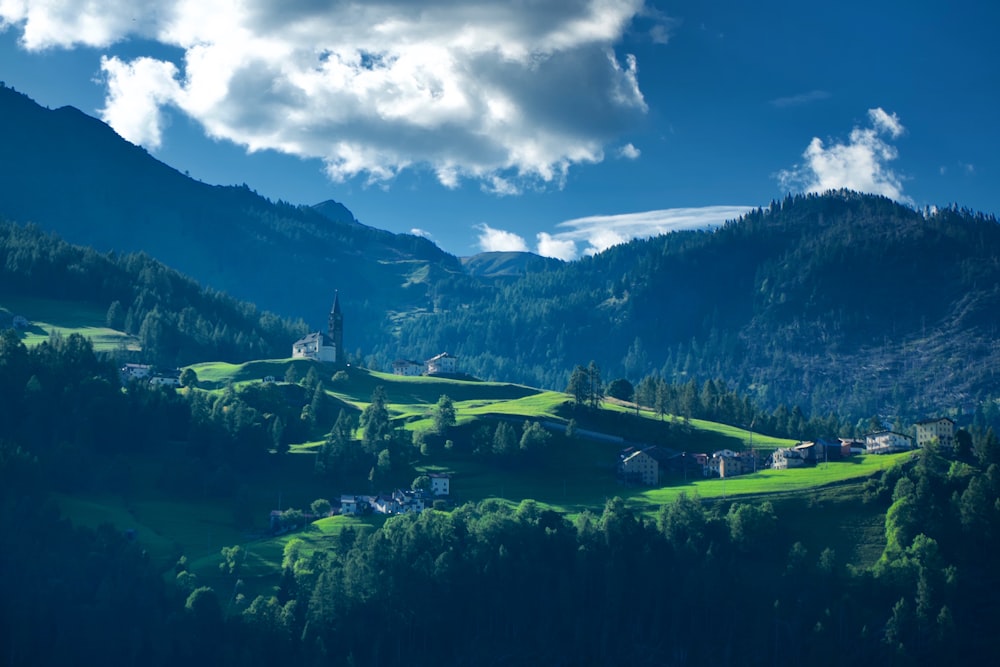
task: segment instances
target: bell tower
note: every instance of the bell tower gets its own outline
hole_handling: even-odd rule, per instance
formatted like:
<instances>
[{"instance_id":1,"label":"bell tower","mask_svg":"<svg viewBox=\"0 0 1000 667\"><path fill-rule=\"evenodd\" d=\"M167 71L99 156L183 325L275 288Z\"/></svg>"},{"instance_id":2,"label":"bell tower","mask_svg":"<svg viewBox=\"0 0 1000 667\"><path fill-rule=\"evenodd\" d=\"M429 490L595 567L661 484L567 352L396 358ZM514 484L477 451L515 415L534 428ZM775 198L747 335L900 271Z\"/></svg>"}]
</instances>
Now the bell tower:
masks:
<instances>
[{"instance_id":1,"label":"bell tower","mask_svg":"<svg viewBox=\"0 0 1000 667\"><path fill-rule=\"evenodd\" d=\"M339 364L344 364L346 356L343 347L343 318L340 307L339 300L339 292L335 291L335 298L328 322L328 337L335 348L335 362Z\"/></svg>"}]
</instances>

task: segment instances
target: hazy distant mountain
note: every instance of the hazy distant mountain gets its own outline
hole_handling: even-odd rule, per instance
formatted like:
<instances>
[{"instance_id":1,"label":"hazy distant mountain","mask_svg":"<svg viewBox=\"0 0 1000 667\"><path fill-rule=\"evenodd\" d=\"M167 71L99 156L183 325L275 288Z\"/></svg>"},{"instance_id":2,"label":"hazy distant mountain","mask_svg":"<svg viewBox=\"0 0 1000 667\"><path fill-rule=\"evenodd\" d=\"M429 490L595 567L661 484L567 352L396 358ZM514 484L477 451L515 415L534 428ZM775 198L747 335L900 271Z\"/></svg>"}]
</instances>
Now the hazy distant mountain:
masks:
<instances>
[{"instance_id":1,"label":"hazy distant mountain","mask_svg":"<svg viewBox=\"0 0 1000 667\"><path fill-rule=\"evenodd\" d=\"M109 126L71 107L49 110L7 87L0 90L0 215L17 222L35 222L71 241L101 250L144 251L201 282L284 315L302 317L316 327L323 323L335 289L341 289L343 306L354 327L347 344L353 347L383 328L385 313L430 306L426 287L440 275L462 271L459 261L422 237L389 233L359 224L346 206L330 201L312 207L270 202L245 186L211 186L189 178L119 137Z\"/></svg>"}]
</instances>

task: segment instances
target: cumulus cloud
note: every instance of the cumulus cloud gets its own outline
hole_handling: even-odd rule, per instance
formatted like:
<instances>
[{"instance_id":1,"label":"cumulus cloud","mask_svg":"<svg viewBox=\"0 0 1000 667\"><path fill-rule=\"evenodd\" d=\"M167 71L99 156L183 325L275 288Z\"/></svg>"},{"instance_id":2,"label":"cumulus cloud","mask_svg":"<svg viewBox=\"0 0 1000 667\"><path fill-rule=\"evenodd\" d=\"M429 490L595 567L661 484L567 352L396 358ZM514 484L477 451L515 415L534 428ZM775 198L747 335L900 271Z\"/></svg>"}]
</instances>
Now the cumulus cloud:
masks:
<instances>
[{"instance_id":1,"label":"cumulus cloud","mask_svg":"<svg viewBox=\"0 0 1000 667\"><path fill-rule=\"evenodd\" d=\"M641 151L632 144L628 143L618 150L619 157L632 160L636 159L641 156Z\"/></svg>"},{"instance_id":2,"label":"cumulus cloud","mask_svg":"<svg viewBox=\"0 0 1000 667\"><path fill-rule=\"evenodd\" d=\"M412 235L420 237L430 239L434 237L429 231L419 228L413 228L408 232Z\"/></svg>"},{"instance_id":3,"label":"cumulus cloud","mask_svg":"<svg viewBox=\"0 0 1000 667\"><path fill-rule=\"evenodd\" d=\"M903 193L902 177L890 168L889 163L898 157L898 150L883 138L886 134L892 139L898 139L906 131L896 114L889 114L879 107L868 111L869 127L854 127L846 143L832 142L827 146L819 137L814 137L803 154L805 162L790 169L779 172L777 176L783 188L808 192L823 192L833 189L845 188L862 192L878 194L903 202L911 202Z\"/></svg>"},{"instance_id":4,"label":"cumulus cloud","mask_svg":"<svg viewBox=\"0 0 1000 667\"><path fill-rule=\"evenodd\" d=\"M550 257L568 261L575 259L577 256L577 249L575 241L565 238L558 238L545 232L539 232L536 237L538 242L537 247L537 254L546 257Z\"/></svg>"},{"instance_id":5,"label":"cumulus cloud","mask_svg":"<svg viewBox=\"0 0 1000 667\"><path fill-rule=\"evenodd\" d=\"M483 222L475 227L479 230L478 239L480 250L484 252L504 252L511 251L526 252L530 250L524 238L512 232L493 228Z\"/></svg>"},{"instance_id":6,"label":"cumulus cloud","mask_svg":"<svg viewBox=\"0 0 1000 667\"><path fill-rule=\"evenodd\" d=\"M404 168L428 168L445 187L457 187L464 179L476 179L491 193L514 194L529 186L559 186L571 166L604 160L604 149L647 112L635 57L614 50L637 16L665 39L668 21L644 13L644 0L564 0L525 8L518 3L442 0L320 3L309 0L219 0L211 3L200 0L89 0L85 3L0 0L0 21L22 31L21 44L28 49L91 47L107 48L129 39L133 51L148 42L175 48L182 54L172 63L146 56L125 62L109 55L102 63L108 91L102 115L117 131L155 147L162 134L162 108L167 105L199 122L209 136L243 145L250 151L273 150L324 161L330 178L341 180L361 176L373 182L389 181Z\"/></svg>"},{"instance_id":7,"label":"cumulus cloud","mask_svg":"<svg viewBox=\"0 0 1000 667\"><path fill-rule=\"evenodd\" d=\"M129 63L125 63L116 58L102 58L101 67L109 75L109 87L106 105L101 111L102 117L126 140L155 149L161 145L164 116L162 105L177 96L179 87L176 81L176 68L173 64L149 58L139 58Z\"/></svg>"}]
</instances>

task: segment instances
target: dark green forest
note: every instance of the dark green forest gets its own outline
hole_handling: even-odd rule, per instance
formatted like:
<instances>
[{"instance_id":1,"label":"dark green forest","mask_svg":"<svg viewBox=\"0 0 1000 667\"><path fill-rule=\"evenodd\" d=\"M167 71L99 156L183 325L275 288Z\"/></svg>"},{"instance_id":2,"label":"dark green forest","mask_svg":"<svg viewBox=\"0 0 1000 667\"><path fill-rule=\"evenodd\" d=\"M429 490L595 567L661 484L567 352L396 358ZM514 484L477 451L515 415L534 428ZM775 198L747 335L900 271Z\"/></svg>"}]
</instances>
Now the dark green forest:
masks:
<instances>
[{"instance_id":1,"label":"dark green forest","mask_svg":"<svg viewBox=\"0 0 1000 667\"><path fill-rule=\"evenodd\" d=\"M274 590L251 597L240 595L240 560L232 557L221 584L205 586L178 560L176 567L158 570L129 532L106 525L95 531L75 527L59 515L50 494L90 489L127 494L131 457L158 452L170 461L157 483L177 495L209 493L239 503L239 479L274 465L281 443L270 439L260 407L288 405L290 398L223 392L216 396L133 383L122 389L112 362L99 358L82 336L59 337L28 350L9 329L0 336L0 521L0 561L7 576L0 578L0 653L8 664L178 664L268 665L280 661L338 665L588 664L783 665L910 665L973 662L995 646L990 629L1000 618L993 554L1000 536L1000 444L992 427L977 424L952 453L929 448L867 483L857 501L885 513L885 551L873 567L859 567L813 538L807 547L792 526L823 519L824 506L803 497L760 502L707 501L685 496L652 515L639 514L620 499L610 499L600 514L585 512L571 520L527 500L515 506L496 500L393 518L371 533L343 532L324 550L308 552L291 540ZM369 439L383 441L376 398L361 419L370 429ZM291 385L308 411L331 420L335 405L313 406L301 385ZM321 431L343 428L327 421L312 424ZM363 453L379 447L354 440Z\"/></svg>"},{"instance_id":2,"label":"dark green forest","mask_svg":"<svg viewBox=\"0 0 1000 667\"><path fill-rule=\"evenodd\" d=\"M626 378L635 386L648 375L674 385L721 381L769 411L798 405L808 418L836 414L853 423L876 414L906 420L944 413L960 416L996 399L1000 349L995 345L1000 307L1000 229L995 218L954 206L919 211L881 197L842 191L784 198L713 231L680 232L627 243L570 263L495 252L458 260L420 237L368 228L336 201L308 207L269 201L246 187L216 187L192 180L118 137L106 125L70 107L48 111L10 88L0 88L0 214L20 223L32 222L100 252L146 252L207 286L316 328L322 324L333 290L341 289L350 355L381 371L398 358L426 359L445 350L460 357L463 371L479 377L561 390L575 365L595 360L610 378Z\"/></svg>"},{"instance_id":3,"label":"dark green forest","mask_svg":"<svg viewBox=\"0 0 1000 667\"><path fill-rule=\"evenodd\" d=\"M647 240L636 240L568 264L549 265L518 280L485 284L468 281L440 291L434 313L402 321L397 348L374 347L373 363L379 365L400 352L416 358L446 349L460 357L464 369L475 375L562 389L573 366L593 358L609 377L623 377L636 384L649 375L675 385L719 379L768 410L797 405L811 417L834 413L853 420L877 414L909 418L949 411L959 414L996 399L1000 351L995 344L1000 315L1000 226L994 218L956 208L921 213L881 197L841 192L785 198L716 230L677 232Z\"/></svg>"},{"instance_id":4,"label":"dark green forest","mask_svg":"<svg viewBox=\"0 0 1000 667\"><path fill-rule=\"evenodd\" d=\"M205 360L238 362L259 358L285 357L292 342L307 331L302 320L293 322L216 291L207 289L143 253L118 255L72 245L33 226L24 227L0 221L0 296L35 297L90 303L107 310L107 326L137 336L144 352L135 354L136 360L168 366L182 365ZM127 351L118 351L119 361L129 361Z\"/></svg>"}]
</instances>

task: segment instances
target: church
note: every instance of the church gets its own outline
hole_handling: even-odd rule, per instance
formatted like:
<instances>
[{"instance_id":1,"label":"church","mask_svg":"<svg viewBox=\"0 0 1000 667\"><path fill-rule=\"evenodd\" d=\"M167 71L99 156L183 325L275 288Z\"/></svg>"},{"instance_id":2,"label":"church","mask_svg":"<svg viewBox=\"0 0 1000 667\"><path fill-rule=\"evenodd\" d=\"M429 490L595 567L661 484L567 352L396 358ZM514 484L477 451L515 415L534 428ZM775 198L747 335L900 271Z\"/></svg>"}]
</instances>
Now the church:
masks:
<instances>
[{"instance_id":1,"label":"church","mask_svg":"<svg viewBox=\"0 0 1000 667\"><path fill-rule=\"evenodd\" d=\"M339 294L335 293L335 300L328 321L328 330L326 334L319 332L310 333L293 344L292 349L292 357L311 359L323 362L337 363L343 365L344 361L343 342L343 321L339 301Z\"/></svg>"}]
</instances>

